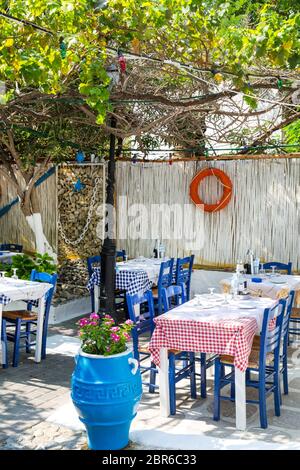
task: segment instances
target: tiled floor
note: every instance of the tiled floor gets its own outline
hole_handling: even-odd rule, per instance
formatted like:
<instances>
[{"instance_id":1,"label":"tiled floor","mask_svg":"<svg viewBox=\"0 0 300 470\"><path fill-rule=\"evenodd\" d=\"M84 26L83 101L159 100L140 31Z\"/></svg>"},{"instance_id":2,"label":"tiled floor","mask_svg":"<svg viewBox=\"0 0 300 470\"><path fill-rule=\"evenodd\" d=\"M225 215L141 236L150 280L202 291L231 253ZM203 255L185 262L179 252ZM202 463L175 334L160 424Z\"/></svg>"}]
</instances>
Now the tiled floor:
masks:
<instances>
[{"instance_id":1,"label":"tiled floor","mask_svg":"<svg viewBox=\"0 0 300 470\"><path fill-rule=\"evenodd\" d=\"M222 420L217 423L212 420L212 402L213 382L211 377L208 382L208 396L206 400L199 398L195 400L188 398L188 382L177 388L177 415L170 418L161 418L159 414L159 404L158 393L149 394L146 389L136 418L131 429L132 448L160 449L169 448L173 449L232 448L300 448L300 347L290 348L290 394L283 398L282 413L280 417L274 417L272 398L269 399L269 428L263 431L259 426L258 412L256 406L250 405L247 410L247 432L239 432L235 430L235 413L234 404L228 402L222 403ZM65 354L58 348L53 350L41 364L35 364L32 357L22 353L19 367L0 371L0 449L79 449L85 446L85 434L81 429L71 428L63 416L59 424L45 420L68 407L73 413L70 402L70 379L74 366L74 358L69 354ZM49 335L63 335L69 337L71 347L77 332L75 320L49 328Z\"/></svg>"}]
</instances>

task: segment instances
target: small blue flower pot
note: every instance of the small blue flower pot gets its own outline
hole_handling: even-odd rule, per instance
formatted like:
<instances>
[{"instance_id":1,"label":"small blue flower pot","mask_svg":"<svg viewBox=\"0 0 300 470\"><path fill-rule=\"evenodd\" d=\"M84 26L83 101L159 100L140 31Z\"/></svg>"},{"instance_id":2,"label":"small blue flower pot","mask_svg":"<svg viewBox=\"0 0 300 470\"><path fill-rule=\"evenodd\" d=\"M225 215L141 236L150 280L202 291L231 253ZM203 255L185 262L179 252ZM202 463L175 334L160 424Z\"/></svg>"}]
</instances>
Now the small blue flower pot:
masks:
<instances>
[{"instance_id":1,"label":"small blue flower pot","mask_svg":"<svg viewBox=\"0 0 300 470\"><path fill-rule=\"evenodd\" d=\"M122 353L110 356L102 356L87 354L80 351L76 359L76 366L72 376L72 388L71 397L80 419L86 427L89 448L93 450L114 450L121 449L127 446L129 441L129 432L131 423L136 414L142 394L142 385L140 371L138 367L138 362L134 359L131 349Z\"/></svg>"}]
</instances>

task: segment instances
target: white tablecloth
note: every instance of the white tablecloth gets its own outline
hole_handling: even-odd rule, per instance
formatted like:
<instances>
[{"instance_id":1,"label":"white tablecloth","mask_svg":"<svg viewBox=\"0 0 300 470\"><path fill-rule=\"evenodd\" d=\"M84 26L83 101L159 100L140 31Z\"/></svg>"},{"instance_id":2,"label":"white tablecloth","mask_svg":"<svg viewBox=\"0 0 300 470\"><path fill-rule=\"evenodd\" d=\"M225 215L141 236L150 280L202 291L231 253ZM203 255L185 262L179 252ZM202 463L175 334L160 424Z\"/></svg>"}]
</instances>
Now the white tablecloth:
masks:
<instances>
[{"instance_id":1,"label":"white tablecloth","mask_svg":"<svg viewBox=\"0 0 300 470\"><path fill-rule=\"evenodd\" d=\"M258 325L258 332L261 331L264 310L273 306L276 302L272 299L264 297L252 297L248 300L230 299L227 304L220 302L216 303L212 308L203 308L195 298L179 306L160 316L160 318L187 320L191 320L199 322L212 323L226 321L226 322L235 321L242 318L255 318ZM205 297L200 296L203 298L203 306L207 303L212 303ZM254 308L244 308L245 306Z\"/></svg>"},{"instance_id":2,"label":"white tablecloth","mask_svg":"<svg viewBox=\"0 0 300 470\"><path fill-rule=\"evenodd\" d=\"M16 252L7 252L3 251L5 252L0 252L1 253L0 256L0 263L12 263L12 258L17 255L22 255L22 253Z\"/></svg>"},{"instance_id":3,"label":"white tablecloth","mask_svg":"<svg viewBox=\"0 0 300 470\"><path fill-rule=\"evenodd\" d=\"M19 300L29 300L42 299L46 293L52 286L52 284L28 281L18 280L10 278L0 278L0 365L2 362L2 343L1 338L2 316L3 305L6 305L11 302ZM44 306L44 302L39 302L38 317L35 358L36 362L40 362L41 352L42 334L43 326Z\"/></svg>"},{"instance_id":4,"label":"white tablecloth","mask_svg":"<svg viewBox=\"0 0 300 470\"><path fill-rule=\"evenodd\" d=\"M242 277L247 278L248 284L248 289L252 293L256 294L260 294L264 297L268 297L274 299L282 298L288 295L291 290L296 290L296 303L299 304L300 284L300 276L296 275L265 276L260 283L251 282L251 277L262 277L256 275L247 275ZM228 291L230 287L230 283L231 279L223 279L220 283L224 291ZM279 280L284 282L282 283L275 283Z\"/></svg>"},{"instance_id":5,"label":"white tablecloth","mask_svg":"<svg viewBox=\"0 0 300 470\"><path fill-rule=\"evenodd\" d=\"M117 263L117 270L126 270L130 271L137 270L142 270L146 272L150 281L155 285L157 285L160 268L162 261L167 261L169 258L158 259L154 258L138 258L140 259L135 259L124 262Z\"/></svg>"}]
</instances>

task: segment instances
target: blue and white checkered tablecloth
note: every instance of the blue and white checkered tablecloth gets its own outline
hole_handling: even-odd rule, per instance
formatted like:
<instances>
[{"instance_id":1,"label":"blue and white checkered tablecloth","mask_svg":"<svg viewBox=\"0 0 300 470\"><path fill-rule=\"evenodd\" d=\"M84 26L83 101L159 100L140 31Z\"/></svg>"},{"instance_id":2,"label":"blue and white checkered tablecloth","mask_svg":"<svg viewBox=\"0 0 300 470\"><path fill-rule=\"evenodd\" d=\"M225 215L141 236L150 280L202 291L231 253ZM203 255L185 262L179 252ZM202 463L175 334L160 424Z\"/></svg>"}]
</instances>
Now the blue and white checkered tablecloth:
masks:
<instances>
[{"instance_id":1,"label":"blue and white checkered tablecloth","mask_svg":"<svg viewBox=\"0 0 300 470\"><path fill-rule=\"evenodd\" d=\"M150 281L148 276L146 272L142 270L121 270L116 272L116 289L125 290L130 294L136 294L141 292L145 292L151 288L153 283ZM94 285L100 285L101 277L101 267L96 267L91 277L90 278L87 286L90 291Z\"/></svg>"}]
</instances>

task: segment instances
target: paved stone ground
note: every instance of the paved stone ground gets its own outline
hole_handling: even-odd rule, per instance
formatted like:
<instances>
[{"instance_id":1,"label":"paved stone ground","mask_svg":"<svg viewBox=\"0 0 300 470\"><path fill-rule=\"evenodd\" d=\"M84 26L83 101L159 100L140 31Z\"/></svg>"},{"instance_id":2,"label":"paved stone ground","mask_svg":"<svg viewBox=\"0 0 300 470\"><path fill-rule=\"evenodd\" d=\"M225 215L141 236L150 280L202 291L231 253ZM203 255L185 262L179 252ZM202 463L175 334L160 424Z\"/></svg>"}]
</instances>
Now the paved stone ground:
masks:
<instances>
[{"instance_id":1,"label":"paved stone ground","mask_svg":"<svg viewBox=\"0 0 300 470\"><path fill-rule=\"evenodd\" d=\"M234 439L242 446L242 441L248 439L258 442L289 446L289 442L293 441L300 449L300 383L299 348L290 348L290 394L284 398L281 418L275 418L272 406L272 397L269 401L269 429L260 430L257 408L251 405L247 409L247 433L240 433L235 430L234 405L227 402L222 405L222 420L218 423L212 422L212 396L213 384L212 380L208 380L208 399L195 401L188 398L188 389L187 384L180 385L177 397L178 412L175 418L161 418L159 414L159 405L158 394L144 394L137 418L133 421L132 432L134 441L128 448L133 449L150 449L161 448L188 449L191 442L204 447L207 437L219 449L229 439ZM45 420L64 405L70 402L70 378L75 365L73 357L51 352L41 364L34 364L33 357L22 353L19 367L0 371L0 449L87 449L84 431L76 431ZM76 321L72 320L49 328L49 335L62 334L66 336L76 336ZM190 438L190 444L186 441Z\"/></svg>"},{"instance_id":2,"label":"paved stone ground","mask_svg":"<svg viewBox=\"0 0 300 470\"><path fill-rule=\"evenodd\" d=\"M84 433L80 431L75 431L47 422L47 417L70 399L70 379L74 366L74 358L58 354L49 354L46 360L38 364L33 361L33 357L22 353L19 368L10 367L6 370L0 370L0 449L80 449L85 446L86 440ZM61 333L72 336L76 335L76 321L72 320L48 329L50 335Z\"/></svg>"}]
</instances>

